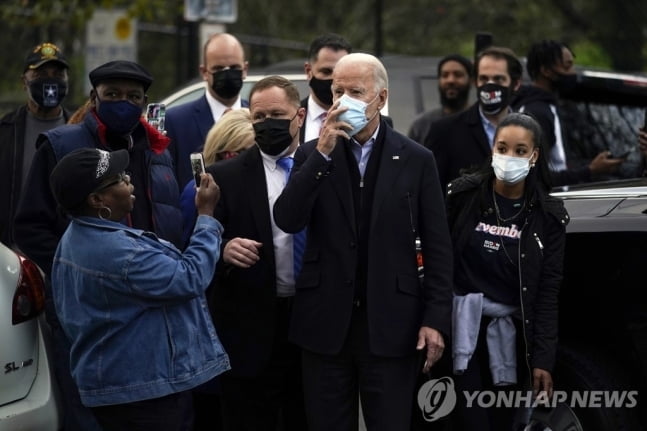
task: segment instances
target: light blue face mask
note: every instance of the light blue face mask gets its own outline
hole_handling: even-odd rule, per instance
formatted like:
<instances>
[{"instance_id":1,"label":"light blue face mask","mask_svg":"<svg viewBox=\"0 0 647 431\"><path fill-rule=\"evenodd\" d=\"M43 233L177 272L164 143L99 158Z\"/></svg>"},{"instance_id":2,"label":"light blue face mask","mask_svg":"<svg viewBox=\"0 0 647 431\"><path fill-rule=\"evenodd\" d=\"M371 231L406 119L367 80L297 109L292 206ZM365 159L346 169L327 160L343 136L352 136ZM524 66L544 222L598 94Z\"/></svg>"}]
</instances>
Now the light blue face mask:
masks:
<instances>
[{"instance_id":1,"label":"light blue face mask","mask_svg":"<svg viewBox=\"0 0 647 431\"><path fill-rule=\"evenodd\" d=\"M338 120L348 123L352 126L352 130L348 131L349 136L353 136L363 129L377 114L377 111L371 119L366 118L366 108L377 99L379 94L369 103L349 96L345 94L338 99L339 103L339 107L345 107L349 108L338 116Z\"/></svg>"}]
</instances>

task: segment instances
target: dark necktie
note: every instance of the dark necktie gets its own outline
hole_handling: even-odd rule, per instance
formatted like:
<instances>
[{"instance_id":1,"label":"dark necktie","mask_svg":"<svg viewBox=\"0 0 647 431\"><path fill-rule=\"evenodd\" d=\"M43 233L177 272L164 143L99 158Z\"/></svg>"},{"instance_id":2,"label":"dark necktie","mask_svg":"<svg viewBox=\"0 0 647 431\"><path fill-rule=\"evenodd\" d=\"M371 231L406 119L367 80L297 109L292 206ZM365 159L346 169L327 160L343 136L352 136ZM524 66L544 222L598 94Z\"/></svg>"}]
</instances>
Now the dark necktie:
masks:
<instances>
[{"instance_id":1,"label":"dark necktie","mask_svg":"<svg viewBox=\"0 0 647 431\"><path fill-rule=\"evenodd\" d=\"M293 234L293 258L294 266L293 268L295 281L301 269L303 255L305 248L306 237L305 228L301 231ZM283 157L277 160L277 165L285 171L286 181L286 185L289 178L294 162L293 157Z\"/></svg>"}]
</instances>

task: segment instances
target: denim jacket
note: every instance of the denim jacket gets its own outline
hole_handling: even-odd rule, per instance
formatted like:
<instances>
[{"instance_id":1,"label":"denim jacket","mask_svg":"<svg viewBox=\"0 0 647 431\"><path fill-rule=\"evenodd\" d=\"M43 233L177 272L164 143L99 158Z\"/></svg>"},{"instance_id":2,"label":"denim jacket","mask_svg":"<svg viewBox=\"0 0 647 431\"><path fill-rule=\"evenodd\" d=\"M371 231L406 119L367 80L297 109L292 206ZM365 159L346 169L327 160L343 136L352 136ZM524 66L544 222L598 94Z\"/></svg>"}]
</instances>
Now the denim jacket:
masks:
<instances>
[{"instance_id":1,"label":"denim jacket","mask_svg":"<svg viewBox=\"0 0 647 431\"><path fill-rule=\"evenodd\" d=\"M87 217L73 219L58 245L52 270L52 287L56 311L65 332L71 343L71 373L78 386L83 404L89 407L125 403L156 398L196 387L230 368L228 358L218 338L209 313L204 293L212 278L219 255L222 227L218 221L208 216L199 216L188 247L183 254L175 246L152 233L131 228L115 222Z\"/></svg>"}]
</instances>

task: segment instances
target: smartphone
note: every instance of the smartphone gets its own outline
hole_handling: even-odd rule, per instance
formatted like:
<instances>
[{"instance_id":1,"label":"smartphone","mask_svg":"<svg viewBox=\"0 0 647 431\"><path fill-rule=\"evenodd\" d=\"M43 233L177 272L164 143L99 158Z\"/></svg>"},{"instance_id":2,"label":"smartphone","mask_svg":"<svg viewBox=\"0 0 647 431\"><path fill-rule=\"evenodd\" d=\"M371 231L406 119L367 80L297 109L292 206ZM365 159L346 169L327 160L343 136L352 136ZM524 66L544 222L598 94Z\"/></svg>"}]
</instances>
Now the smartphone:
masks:
<instances>
[{"instance_id":1,"label":"smartphone","mask_svg":"<svg viewBox=\"0 0 647 431\"><path fill-rule=\"evenodd\" d=\"M626 158L631 152L631 150L628 150L617 154L612 152L611 156L609 157L614 158Z\"/></svg>"},{"instance_id":2,"label":"smartphone","mask_svg":"<svg viewBox=\"0 0 647 431\"><path fill-rule=\"evenodd\" d=\"M645 108L644 115L644 119L642 131L647 132L647 108Z\"/></svg>"},{"instance_id":3,"label":"smartphone","mask_svg":"<svg viewBox=\"0 0 647 431\"><path fill-rule=\"evenodd\" d=\"M150 124L162 133L165 133L165 114L166 108L165 104L161 103L150 103L147 107L147 111L146 117L149 124Z\"/></svg>"},{"instance_id":4,"label":"smartphone","mask_svg":"<svg viewBox=\"0 0 647 431\"><path fill-rule=\"evenodd\" d=\"M190 160L192 168L192 172L194 176L196 187L200 187L200 177L202 173L205 173L205 168L203 154L198 152L196 153L190 153Z\"/></svg>"}]
</instances>

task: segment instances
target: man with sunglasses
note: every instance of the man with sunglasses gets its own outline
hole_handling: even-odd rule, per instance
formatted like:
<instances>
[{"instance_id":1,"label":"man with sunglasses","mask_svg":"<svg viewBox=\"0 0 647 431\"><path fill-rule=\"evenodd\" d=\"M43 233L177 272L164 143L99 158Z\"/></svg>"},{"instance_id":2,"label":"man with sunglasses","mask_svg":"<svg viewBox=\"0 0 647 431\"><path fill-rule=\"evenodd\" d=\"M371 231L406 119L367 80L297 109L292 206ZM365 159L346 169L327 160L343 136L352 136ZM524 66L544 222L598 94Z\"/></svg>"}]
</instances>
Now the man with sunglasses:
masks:
<instances>
[{"instance_id":1,"label":"man with sunglasses","mask_svg":"<svg viewBox=\"0 0 647 431\"><path fill-rule=\"evenodd\" d=\"M56 164L68 153L78 148L94 147L109 151L128 149L130 162L127 168L131 182L135 187L135 201L133 211L121 221L131 227L153 232L180 247L182 235L182 227L178 188L170 155L166 149L170 140L143 120L142 112L147 102L146 92L153 81L152 76L138 63L119 60L103 64L88 73L92 88L90 93L91 107L81 123L60 126L38 136L37 148L15 219L15 240L22 252L38 264L47 276L46 291L46 316L53 333L55 372L63 393L65 424L65 430L93 430L98 428L93 416L80 402L78 391L71 378L69 368L69 344L59 324L51 298L51 288L49 281L53 258L57 245L69 221L58 209L49 184L49 177Z\"/></svg>"}]
</instances>

